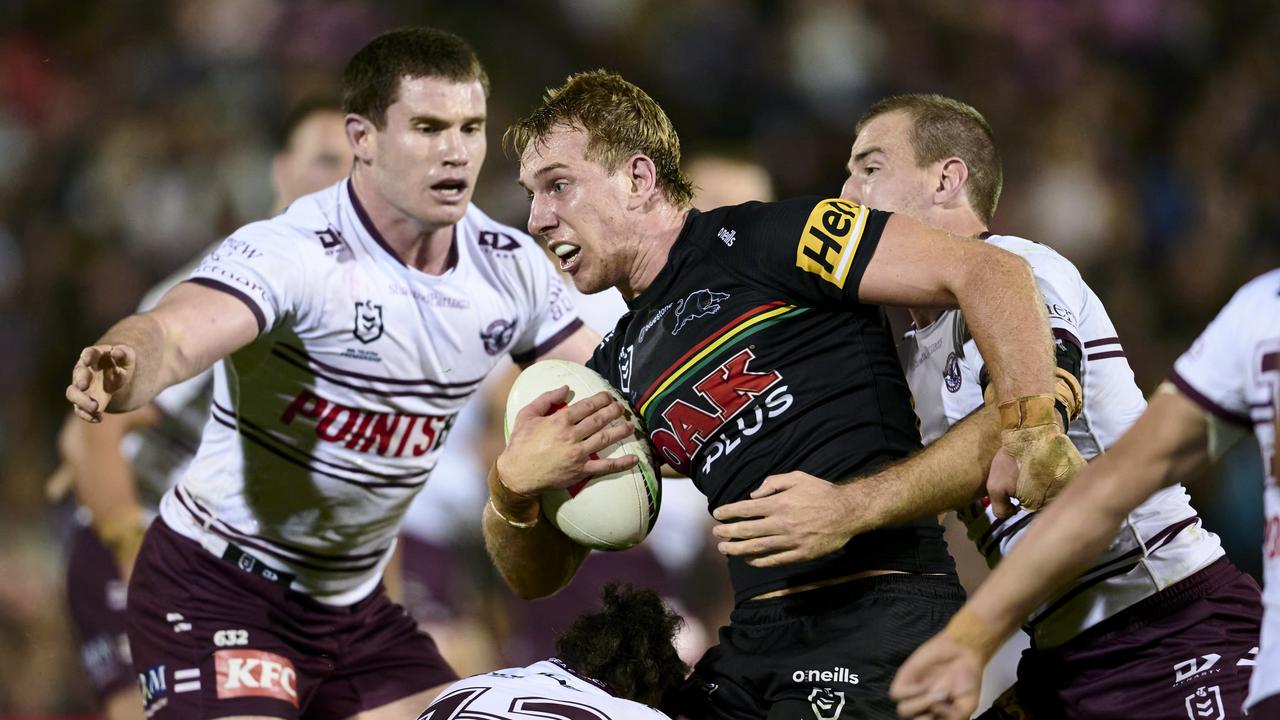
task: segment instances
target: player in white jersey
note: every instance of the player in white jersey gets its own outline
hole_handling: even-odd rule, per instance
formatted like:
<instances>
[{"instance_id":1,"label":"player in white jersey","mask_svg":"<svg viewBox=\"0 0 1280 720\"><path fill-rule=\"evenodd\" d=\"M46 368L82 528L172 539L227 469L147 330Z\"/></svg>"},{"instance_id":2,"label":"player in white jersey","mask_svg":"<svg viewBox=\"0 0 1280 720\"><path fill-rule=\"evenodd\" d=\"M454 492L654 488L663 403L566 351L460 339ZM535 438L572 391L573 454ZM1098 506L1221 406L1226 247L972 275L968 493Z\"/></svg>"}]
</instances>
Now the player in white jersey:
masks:
<instances>
[{"instance_id":1,"label":"player in white jersey","mask_svg":"<svg viewBox=\"0 0 1280 720\"><path fill-rule=\"evenodd\" d=\"M236 231L150 312L124 319L79 357L66 396L87 421L147 403L161 390L225 358L199 452L184 480L162 500L161 519L149 528L130 587L129 636L148 714L168 717L391 718L417 712L453 674L431 641L383 591L379 582L404 510L430 473L457 410L504 352L523 364L543 355L583 361L599 339L577 320L558 274L527 236L491 220L469 202L484 154L487 78L469 45L447 32L412 27L383 34L357 52L344 71L345 128L356 161L348 180L295 202L284 214ZM622 411L603 393L573 405L566 414L598 417L600 428Z\"/></svg>"},{"instance_id":2,"label":"player in white jersey","mask_svg":"<svg viewBox=\"0 0 1280 720\"><path fill-rule=\"evenodd\" d=\"M1217 536L1204 530L1182 487L1169 487L1126 515L1122 527L1102 556L1025 619L1033 646L1019 665L1017 698L1005 698L1032 712L1070 718L1169 718L1182 711L1184 697L1198 690L1195 673L1171 681L1169 670L1186 653L1246 654L1254 645L1258 626L1256 586L1225 559ZM859 119L842 198L907 214L958 235L976 237L1025 258L1033 269L1055 335L1059 367L1061 421L1084 458L1097 456L1123 433L1146 407L1107 311L1070 262L1047 247L1014 236L991 236L987 231L999 195L1000 165L988 125L974 108L941 96L905 95L878 102ZM916 325L900 349L925 444L933 443L950 427L984 406L985 365L958 311L911 310ZM958 511L972 539L993 567L1037 518L997 497L968 503ZM1215 673L1214 685L1226 704L1242 701L1248 682L1248 667ZM919 495L904 482L888 515L943 511L947 506L917 502ZM984 485L978 475L940 479L963 497L978 494ZM1252 605L1253 615L1241 618L1228 608L1239 596ZM888 519L865 509L859 522L876 526ZM990 448L973 451L976 465L984 468L992 456ZM974 422L990 423L994 437L994 422L980 414ZM1112 671L1097 676L1102 664Z\"/></svg>"},{"instance_id":3,"label":"player in white jersey","mask_svg":"<svg viewBox=\"0 0 1280 720\"><path fill-rule=\"evenodd\" d=\"M456 718L498 718L531 717L571 720L661 720L669 717L660 708L669 707L688 671L674 647L674 636L682 621L679 615L666 608L656 593L650 590L620 589L613 582L603 588L601 610L579 616L556 640L557 656L522 668L509 668L463 679L444 689L434 703L421 713L417 720L452 720Z\"/></svg>"},{"instance_id":4,"label":"player in white jersey","mask_svg":"<svg viewBox=\"0 0 1280 720\"><path fill-rule=\"evenodd\" d=\"M160 498L184 473L199 444L202 428L207 420L213 377L211 369L162 392L148 405L128 413L106 416L102 423L92 424L69 420L58 439L61 455L82 507L70 546L66 584L72 621L80 641L82 663L108 719L142 718L142 702L129 658L125 614L125 587L146 527L157 511ZM273 214L278 213L297 198L331 185L344 177L352 162L339 101L316 97L302 100L283 122L279 148L272 162ZM143 298L138 311L144 312L154 307L165 293L188 277L196 265L195 261L162 281Z\"/></svg>"},{"instance_id":5,"label":"player in white jersey","mask_svg":"<svg viewBox=\"0 0 1280 720\"><path fill-rule=\"evenodd\" d=\"M1203 691L1186 697L1186 713L1192 718L1233 716L1240 708L1223 707L1215 676L1241 666L1254 668L1245 707L1249 718L1280 718L1280 493L1277 489L1276 440L1280 411L1280 272L1277 268L1243 286L1186 353L1176 361L1170 377L1155 393L1146 412L1113 448L1093 462L1051 506L976 593L948 629L924 645L902 669L894 685L904 714L944 718L966 718L975 680L989 651L1015 630L1020 619L1107 546L1117 524L1152 493L1179 480L1229 449L1251 426L1257 438L1263 458L1266 537L1264 545L1265 615L1259 644L1243 657L1194 651L1171 666L1176 679L1199 674Z\"/></svg>"}]
</instances>

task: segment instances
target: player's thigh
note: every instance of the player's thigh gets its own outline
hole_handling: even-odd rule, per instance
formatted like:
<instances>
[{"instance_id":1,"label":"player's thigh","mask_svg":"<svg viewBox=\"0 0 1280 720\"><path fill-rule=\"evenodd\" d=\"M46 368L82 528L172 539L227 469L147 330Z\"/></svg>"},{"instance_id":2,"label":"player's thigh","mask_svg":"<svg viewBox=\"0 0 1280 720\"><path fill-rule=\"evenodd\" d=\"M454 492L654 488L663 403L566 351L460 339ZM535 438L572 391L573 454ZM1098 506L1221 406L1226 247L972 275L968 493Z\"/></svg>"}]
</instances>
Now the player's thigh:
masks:
<instances>
[{"instance_id":1,"label":"player's thigh","mask_svg":"<svg viewBox=\"0 0 1280 720\"><path fill-rule=\"evenodd\" d=\"M129 640L146 715L153 720L190 720L241 715L296 720L308 697L316 691L329 668L323 655L333 649L305 640L292 625L290 608L281 591L274 597L267 581L246 574L157 522L148 533L131 578L128 613Z\"/></svg>"},{"instance_id":2,"label":"player's thigh","mask_svg":"<svg viewBox=\"0 0 1280 720\"><path fill-rule=\"evenodd\" d=\"M377 708L360 712L348 718L348 720L403 720L417 717L434 701L436 697L450 683L445 683L411 696L397 700Z\"/></svg>"}]
</instances>

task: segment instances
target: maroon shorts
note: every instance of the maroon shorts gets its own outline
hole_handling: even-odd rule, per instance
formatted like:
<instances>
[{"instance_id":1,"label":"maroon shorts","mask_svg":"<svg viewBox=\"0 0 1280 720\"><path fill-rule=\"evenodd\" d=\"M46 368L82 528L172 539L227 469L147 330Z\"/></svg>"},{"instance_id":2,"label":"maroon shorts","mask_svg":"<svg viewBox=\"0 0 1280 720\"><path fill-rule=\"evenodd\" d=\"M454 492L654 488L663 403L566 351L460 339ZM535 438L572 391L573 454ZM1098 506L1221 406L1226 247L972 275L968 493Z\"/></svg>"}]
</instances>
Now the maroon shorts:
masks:
<instances>
[{"instance_id":1,"label":"maroon shorts","mask_svg":"<svg viewBox=\"0 0 1280 720\"><path fill-rule=\"evenodd\" d=\"M1242 707L1247 692L1259 635L1262 612L1261 592L1256 582L1223 557L1188 578L1102 622L1059 648L1025 651L1018 668L1017 701L1036 718L1124 718L1128 720L1221 720L1244 717Z\"/></svg>"},{"instance_id":2,"label":"maroon shorts","mask_svg":"<svg viewBox=\"0 0 1280 720\"><path fill-rule=\"evenodd\" d=\"M136 682L130 659L126 630L126 589L115 558L89 526L78 524L71 535L67 560L66 590L71 621L79 643L80 658L91 685L101 701L118 692L135 686Z\"/></svg>"},{"instance_id":3,"label":"maroon shorts","mask_svg":"<svg viewBox=\"0 0 1280 720\"><path fill-rule=\"evenodd\" d=\"M1248 716L1248 720L1280 720L1280 694L1272 695L1255 703L1250 710Z\"/></svg>"},{"instance_id":4,"label":"maroon shorts","mask_svg":"<svg viewBox=\"0 0 1280 720\"><path fill-rule=\"evenodd\" d=\"M405 611L389 599L381 588L350 607L330 607L216 556L156 520L147 534L129 586L128 630L137 677L150 718L194 719L246 715L322 720L346 718L457 679L429 636L420 631Z\"/></svg>"}]
</instances>

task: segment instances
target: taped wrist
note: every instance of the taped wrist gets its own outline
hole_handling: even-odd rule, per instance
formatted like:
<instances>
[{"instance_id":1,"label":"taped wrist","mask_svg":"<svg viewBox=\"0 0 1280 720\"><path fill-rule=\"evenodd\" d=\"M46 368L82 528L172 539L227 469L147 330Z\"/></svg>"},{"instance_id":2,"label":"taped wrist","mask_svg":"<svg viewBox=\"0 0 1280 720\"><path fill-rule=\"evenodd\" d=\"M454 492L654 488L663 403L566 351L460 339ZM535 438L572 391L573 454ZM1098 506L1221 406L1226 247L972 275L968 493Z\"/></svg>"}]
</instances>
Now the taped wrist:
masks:
<instances>
[{"instance_id":1,"label":"taped wrist","mask_svg":"<svg viewBox=\"0 0 1280 720\"><path fill-rule=\"evenodd\" d=\"M1022 397L1002 403L998 407L1002 430L1018 430L1052 424L1056 424L1057 414L1055 407L1056 398L1052 395L1043 394Z\"/></svg>"},{"instance_id":2,"label":"taped wrist","mask_svg":"<svg viewBox=\"0 0 1280 720\"><path fill-rule=\"evenodd\" d=\"M533 527L537 524L540 513L540 497L520 494L509 488L502 480L495 464L488 475L489 504L497 516L510 526L523 529Z\"/></svg>"},{"instance_id":3,"label":"taped wrist","mask_svg":"<svg viewBox=\"0 0 1280 720\"><path fill-rule=\"evenodd\" d=\"M994 655L1004 641L998 628L992 623L986 621L964 606L949 621L943 633L957 643L977 654L984 664Z\"/></svg>"}]
</instances>

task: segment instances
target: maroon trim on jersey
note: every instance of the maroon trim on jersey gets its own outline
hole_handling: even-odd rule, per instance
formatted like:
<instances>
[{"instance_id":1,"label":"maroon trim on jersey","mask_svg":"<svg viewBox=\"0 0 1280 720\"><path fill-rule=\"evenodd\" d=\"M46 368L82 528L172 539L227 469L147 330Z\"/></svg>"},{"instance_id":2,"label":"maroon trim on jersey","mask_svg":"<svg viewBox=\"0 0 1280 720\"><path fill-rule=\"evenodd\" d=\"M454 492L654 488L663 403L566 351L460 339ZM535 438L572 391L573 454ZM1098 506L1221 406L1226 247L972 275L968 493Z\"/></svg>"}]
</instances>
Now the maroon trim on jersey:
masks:
<instances>
[{"instance_id":1,"label":"maroon trim on jersey","mask_svg":"<svg viewBox=\"0 0 1280 720\"><path fill-rule=\"evenodd\" d=\"M574 318L574 320L529 352L521 353L512 353L511 357L515 363L522 366L533 362L545 355L566 339L583 325L582 319Z\"/></svg>"},{"instance_id":2,"label":"maroon trim on jersey","mask_svg":"<svg viewBox=\"0 0 1280 720\"><path fill-rule=\"evenodd\" d=\"M271 354L286 363L305 371L316 377L322 378L333 384L365 394L383 397L412 397L426 399L465 399L471 396L473 389L461 393L435 392L420 392L405 390L382 390L354 384L345 381L311 366L306 362L281 352L274 347Z\"/></svg>"},{"instance_id":3,"label":"maroon trim on jersey","mask_svg":"<svg viewBox=\"0 0 1280 720\"><path fill-rule=\"evenodd\" d=\"M349 466L336 463L319 458L300 449L280 442L270 431L232 410L220 405L215 401L211 401L211 409L222 412L238 424L263 436L267 439L279 443L279 446L303 456L310 460L338 470L390 480L407 480L421 477L425 478L430 471L415 470L402 473L376 473L358 466Z\"/></svg>"},{"instance_id":4,"label":"maroon trim on jersey","mask_svg":"<svg viewBox=\"0 0 1280 720\"><path fill-rule=\"evenodd\" d=\"M1077 585L1050 605L1029 624L1031 627L1041 624L1055 612L1080 595L1101 583L1130 571L1138 564L1140 557L1147 556L1168 544L1184 529L1199 522L1199 515L1194 515L1173 523L1142 542L1142 546L1134 549L1108 562L1094 567L1084 573L1079 577Z\"/></svg>"},{"instance_id":5,"label":"maroon trim on jersey","mask_svg":"<svg viewBox=\"0 0 1280 720\"><path fill-rule=\"evenodd\" d=\"M231 528L214 517L203 517L188 504L188 500L194 503L194 498L185 498L181 492L175 495L184 509L204 528L214 533L238 548L242 546L270 555L294 565L319 572L336 573L354 573L367 571L377 566L378 560L362 564L338 568L323 566L293 557L283 551L270 547L275 542L265 539L261 542L229 532ZM273 568L285 573L283 569Z\"/></svg>"},{"instance_id":6,"label":"maroon trim on jersey","mask_svg":"<svg viewBox=\"0 0 1280 720\"><path fill-rule=\"evenodd\" d=\"M316 462L327 464L331 464L313 457L291 446L275 446L244 427L239 427L234 423L221 417L215 413L211 413L211 417L220 424L237 431L243 437L276 456L290 463L342 482L369 490L389 488L417 488L425 485L427 472L422 473L423 479L419 482L368 482L335 474L318 467L310 462L296 458L286 453L283 448L296 452ZM367 475L376 476L376 474L363 472Z\"/></svg>"},{"instance_id":7,"label":"maroon trim on jersey","mask_svg":"<svg viewBox=\"0 0 1280 720\"><path fill-rule=\"evenodd\" d=\"M339 375L393 385L430 385L435 387L451 389L462 388L472 389L484 381L484 377L471 381L466 382L446 383L427 378L417 379L402 379L376 376L350 371L321 362L301 349L284 343L277 343L274 348L293 354L309 363Z\"/></svg>"},{"instance_id":8,"label":"maroon trim on jersey","mask_svg":"<svg viewBox=\"0 0 1280 720\"><path fill-rule=\"evenodd\" d=\"M1168 380L1185 395L1205 410L1225 421L1245 427L1252 427L1253 423L1249 417L1234 412L1221 406L1200 392L1178 373L1176 369L1170 372Z\"/></svg>"},{"instance_id":9,"label":"maroon trim on jersey","mask_svg":"<svg viewBox=\"0 0 1280 720\"><path fill-rule=\"evenodd\" d=\"M1070 343L1077 347L1079 349L1083 350L1083 345L1077 336L1065 328L1055 327L1051 329L1054 337Z\"/></svg>"},{"instance_id":10,"label":"maroon trim on jersey","mask_svg":"<svg viewBox=\"0 0 1280 720\"><path fill-rule=\"evenodd\" d=\"M374 224L361 203L354 189L353 181L348 180L347 186L349 196L358 219L375 242L402 266L409 267L391 246L387 243ZM457 265L458 250L456 241L457 237L457 224L452 227L449 269Z\"/></svg>"},{"instance_id":11,"label":"maroon trim on jersey","mask_svg":"<svg viewBox=\"0 0 1280 720\"><path fill-rule=\"evenodd\" d=\"M176 494L185 507L202 524L218 525L227 532L239 539L259 541L304 558L310 558L320 561L339 563L349 563L366 561L372 559L377 560L385 554L386 548L365 553L336 555L320 553L275 539L242 531L220 519L197 500L184 487L178 486Z\"/></svg>"},{"instance_id":12,"label":"maroon trim on jersey","mask_svg":"<svg viewBox=\"0 0 1280 720\"><path fill-rule=\"evenodd\" d=\"M1109 338L1103 338L1086 341L1083 347L1087 349L1112 344L1119 345L1121 340L1117 337L1111 337Z\"/></svg>"},{"instance_id":13,"label":"maroon trim on jersey","mask_svg":"<svg viewBox=\"0 0 1280 720\"><path fill-rule=\"evenodd\" d=\"M250 310L253 314L257 323L259 336L266 328L266 319L261 307L240 289L217 280L203 277L196 277L183 281L189 282L226 293L242 301Z\"/></svg>"},{"instance_id":14,"label":"maroon trim on jersey","mask_svg":"<svg viewBox=\"0 0 1280 720\"><path fill-rule=\"evenodd\" d=\"M1115 350L1087 355L1085 359L1091 361L1112 358L1125 358L1126 356L1124 350Z\"/></svg>"}]
</instances>

